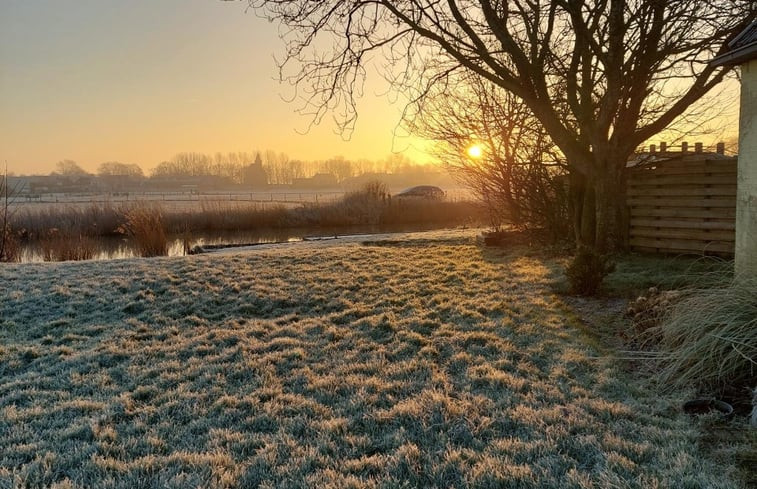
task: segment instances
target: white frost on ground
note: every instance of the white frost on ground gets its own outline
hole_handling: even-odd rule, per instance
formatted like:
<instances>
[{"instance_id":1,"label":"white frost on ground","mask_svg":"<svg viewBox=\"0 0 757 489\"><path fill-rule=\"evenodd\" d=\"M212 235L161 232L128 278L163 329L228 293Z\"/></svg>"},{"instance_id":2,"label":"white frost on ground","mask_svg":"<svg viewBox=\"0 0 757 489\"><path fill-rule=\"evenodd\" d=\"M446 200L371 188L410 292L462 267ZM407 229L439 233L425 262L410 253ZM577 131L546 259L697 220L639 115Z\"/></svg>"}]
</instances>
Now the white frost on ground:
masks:
<instances>
[{"instance_id":1,"label":"white frost on ground","mask_svg":"<svg viewBox=\"0 0 757 489\"><path fill-rule=\"evenodd\" d=\"M412 234L360 243L361 238L269 246L180 258L133 259L104 262L13 265L0 267L0 487L131 487L304 487L363 488L426 487L448 488L733 487L731 467L717 466L699 456L691 423L670 400L658 398L597 353L580 333L564 302L549 289L550 279L560 268L550 260L478 248L473 242L474 231Z\"/></svg>"}]
</instances>

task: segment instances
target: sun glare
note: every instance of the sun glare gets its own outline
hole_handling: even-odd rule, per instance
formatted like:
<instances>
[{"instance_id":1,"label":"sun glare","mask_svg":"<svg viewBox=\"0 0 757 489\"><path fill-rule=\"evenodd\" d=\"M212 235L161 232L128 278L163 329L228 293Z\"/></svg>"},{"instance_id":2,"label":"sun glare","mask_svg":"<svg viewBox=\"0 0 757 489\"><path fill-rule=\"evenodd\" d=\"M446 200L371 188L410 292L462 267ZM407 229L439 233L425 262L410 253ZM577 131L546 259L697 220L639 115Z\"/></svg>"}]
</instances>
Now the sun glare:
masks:
<instances>
[{"instance_id":1,"label":"sun glare","mask_svg":"<svg viewBox=\"0 0 757 489\"><path fill-rule=\"evenodd\" d=\"M480 159L483 155L483 149L481 145L477 144L472 144L467 150L467 152L468 156L474 159Z\"/></svg>"}]
</instances>

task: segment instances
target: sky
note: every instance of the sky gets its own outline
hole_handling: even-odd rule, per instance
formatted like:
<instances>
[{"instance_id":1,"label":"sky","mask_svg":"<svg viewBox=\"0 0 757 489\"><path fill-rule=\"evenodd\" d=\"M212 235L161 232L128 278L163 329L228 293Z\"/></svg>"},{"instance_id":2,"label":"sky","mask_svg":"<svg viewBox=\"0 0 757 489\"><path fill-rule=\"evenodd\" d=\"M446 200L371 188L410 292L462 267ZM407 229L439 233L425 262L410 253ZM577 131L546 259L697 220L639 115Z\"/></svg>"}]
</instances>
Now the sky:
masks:
<instances>
[{"instance_id":1,"label":"sky","mask_svg":"<svg viewBox=\"0 0 757 489\"><path fill-rule=\"evenodd\" d=\"M19 174L49 173L61 159L72 159L91 172L104 161L135 163L148 169L180 152L215 152L271 150L304 160L323 159L338 155L353 159L382 159L397 151L421 162L429 159L420 140L394 135L402 106L391 103L379 76L373 76L359 105L358 127L348 142L335 132L336 126L329 118L308 131L310 118L296 113L298 106L283 99L289 96L288 86L279 84L274 56L284 53L276 25L245 11L246 3L207 0L2 0L0 7L0 163L7 162L9 171Z\"/></svg>"},{"instance_id":2,"label":"sky","mask_svg":"<svg viewBox=\"0 0 757 489\"><path fill-rule=\"evenodd\" d=\"M381 77L370 71L364 97L359 100L357 129L346 142L330 118L309 130L310 118L296 113L297 104L286 102L290 87L279 84L274 56L284 54L277 26L246 10L247 2L205 0L0 0L0 165L7 162L8 170L16 174L49 173L61 159L72 159L91 172L104 161L135 163L148 170L179 152L247 152L273 150L297 159L318 160L338 156L379 160L397 152L422 163L431 159L425 152L431 146L420 140L395 134L402 106L391 102ZM725 90L728 109L708 125L717 133L701 138L708 144L735 134L738 121L737 82ZM675 140L676 134L662 135L654 141Z\"/></svg>"}]
</instances>

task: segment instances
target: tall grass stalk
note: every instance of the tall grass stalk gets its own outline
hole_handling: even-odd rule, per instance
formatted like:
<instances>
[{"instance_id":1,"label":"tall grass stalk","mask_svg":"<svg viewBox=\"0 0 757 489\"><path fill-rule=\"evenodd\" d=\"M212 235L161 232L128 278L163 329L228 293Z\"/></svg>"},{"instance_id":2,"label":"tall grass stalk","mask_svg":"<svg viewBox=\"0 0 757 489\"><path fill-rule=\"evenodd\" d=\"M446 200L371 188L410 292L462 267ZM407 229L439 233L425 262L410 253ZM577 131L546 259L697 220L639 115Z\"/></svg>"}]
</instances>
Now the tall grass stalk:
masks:
<instances>
[{"instance_id":1,"label":"tall grass stalk","mask_svg":"<svg viewBox=\"0 0 757 489\"><path fill-rule=\"evenodd\" d=\"M18 261L20 257L18 240L11 225L11 219L10 204L12 203L11 194L9 187L7 173L7 169L0 177L0 216L0 262L13 262Z\"/></svg>"},{"instance_id":2,"label":"tall grass stalk","mask_svg":"<svg viewBox=\"0 0 757 489\"><path fill-rule=\"evenodd\" d=\"M663 350L664 366L661 379L675 386L696 386L720 391L727 389L757 386L757 278L740 277L726 287L690 291L673 308L661 325L661 346Z\"/></svg>"},{"instance_id":3,"label":"tall grass stalk","mask_svg":"<svg viewBox=\"0 0 757 489\"><path fill-rule=\"evenodd\" d=\"M93 239L80 234L62 233L55 229L50 231L47 235L40 240L41 251L42 256L45 261L76 261L92 259L96 253L97 245Z\"/></svg>"},{"instance_id":4,"label":"tall grass stalk","mask_svg":"<svg viewBox=\"0 0 757 489\"><path fill-rule=\"evenodd\" d=\"M168 241L163 224L163 216L160 208L155 206L142 206L130 209L125 215L125 222L123 229L126 233L134 238L138 252L143 257L166 256L168 253Z\"/></svg>"}]
</instances>

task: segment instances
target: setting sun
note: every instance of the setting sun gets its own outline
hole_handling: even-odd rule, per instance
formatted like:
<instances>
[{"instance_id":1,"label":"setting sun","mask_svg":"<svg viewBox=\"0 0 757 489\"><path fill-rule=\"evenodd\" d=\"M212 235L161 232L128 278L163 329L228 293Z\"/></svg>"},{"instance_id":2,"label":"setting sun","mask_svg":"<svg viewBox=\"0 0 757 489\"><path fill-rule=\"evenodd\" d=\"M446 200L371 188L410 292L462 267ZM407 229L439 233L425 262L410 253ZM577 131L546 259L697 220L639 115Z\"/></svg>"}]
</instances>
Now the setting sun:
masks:
<instances>
[{"instance_id":1,"label":"setting sun","mask_svg":"<svg viewBox=\"0 0 757 489\"><path fill-rule=\"evenodd\" d=\"M467 150L467 152L468 156L474 159L480 159L483 155L483 149L481 145L477 144L472 144Z\"/></svg>"}]
</instances>

